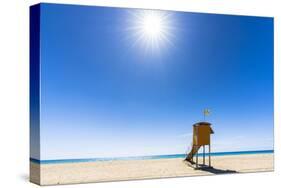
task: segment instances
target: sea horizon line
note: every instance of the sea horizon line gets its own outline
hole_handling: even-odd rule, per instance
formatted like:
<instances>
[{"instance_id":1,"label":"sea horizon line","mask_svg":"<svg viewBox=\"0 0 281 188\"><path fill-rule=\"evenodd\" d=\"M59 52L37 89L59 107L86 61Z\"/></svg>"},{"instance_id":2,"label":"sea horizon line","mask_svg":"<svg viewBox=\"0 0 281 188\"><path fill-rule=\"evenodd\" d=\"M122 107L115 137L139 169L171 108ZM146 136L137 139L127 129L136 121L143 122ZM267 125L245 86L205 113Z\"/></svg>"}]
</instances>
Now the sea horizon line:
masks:
<instances>
[{"instance_id":1,"label":"sea horizon line","mask_svg":"<svg viewBox=\"0 0 281 188\"><path fill-rule=\"evenodd\" d=\"M62 159L57 159L39 160L34 158L30 158L30 162L36 163L39 164L53 164L68 163L72 163L93 162L109 161L128 160L147 160L152 159L150 160L164 159L181 158L185 158L187 154L166 154L162 155L154 155L138 156L118 157L108 157L100 158L102 157L96 158L90 158ZM210 156L222 156L237 155L258 154L265 154L274 153L274 150L249 150L247 151L237 151L217 152L212 152L211 151ZM203 156L203 153L198 153L199 157ZM206 152L206 156L210 155L208 154L210 153Z\"/></svg>"}]
</instances>

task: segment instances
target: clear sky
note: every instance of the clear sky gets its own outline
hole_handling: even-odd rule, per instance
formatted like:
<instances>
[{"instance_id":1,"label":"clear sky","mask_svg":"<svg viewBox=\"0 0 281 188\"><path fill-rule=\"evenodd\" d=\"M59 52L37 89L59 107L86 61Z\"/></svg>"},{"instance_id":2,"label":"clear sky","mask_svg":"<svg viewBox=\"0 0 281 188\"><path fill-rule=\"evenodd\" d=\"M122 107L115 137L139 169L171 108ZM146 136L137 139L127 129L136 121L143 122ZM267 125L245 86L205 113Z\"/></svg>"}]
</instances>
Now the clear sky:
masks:
<instances>
[{"instance_id":1,"label":"clear sky","mask_svg":"<svg viewBox=\"0 0 281 188\"><path fill-rule=\"evenodd\" d=\"M178 12L156 12L161 21L160 31L151 31L143 26L143 17L146 13L137 9L130 9L78 6L42 4L41 10L41 159L61 159L155 155L185 153L191 142L192 124L203 120L203 108L209 108L212 114L206 119L211 122L215 133L212 138L213 151L232 151L273 149L273 18L201 14ZM158 27L157 19L150 27Z\"/></svg>"}]
</instances>

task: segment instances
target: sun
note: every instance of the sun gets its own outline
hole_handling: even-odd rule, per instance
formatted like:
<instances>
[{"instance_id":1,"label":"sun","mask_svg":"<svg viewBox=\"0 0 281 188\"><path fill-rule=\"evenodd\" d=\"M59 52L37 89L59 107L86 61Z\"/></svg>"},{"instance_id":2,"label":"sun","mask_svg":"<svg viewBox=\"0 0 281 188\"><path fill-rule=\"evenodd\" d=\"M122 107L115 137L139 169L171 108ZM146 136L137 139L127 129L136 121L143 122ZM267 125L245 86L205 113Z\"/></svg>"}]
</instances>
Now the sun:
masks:
<instances>
[{"instance_id":1,"label":"sun","mask_svg":"<svg viewBox=\"0 0 281 188\"><path fill-rule=\"evenodd\" d=\"M141 21L140 29L141 29L144 35L146 35L147 38L151 38L151 39L155 38L155 39L160 37L163 33L165 28L164 29L164 24L162 19L161 19L160 15L149 13L144 15Z\"/></svg>"},{"instance_id":2,"label":"sun","mask_svg":"<svg viewBox=\"0 0 281 188\"><path fill-rule=\"evenodd\" d=\"M174 35L174 29L171 18L171 14L164 11L154 10L140 10L142 11L131 12L130 23L128 27L128 31L130 34L131 38L133 38L133 46L137 45L145 51L151 53L162 52L167 46L172 44L172 42Z\"/></svg>"}]
</instances>

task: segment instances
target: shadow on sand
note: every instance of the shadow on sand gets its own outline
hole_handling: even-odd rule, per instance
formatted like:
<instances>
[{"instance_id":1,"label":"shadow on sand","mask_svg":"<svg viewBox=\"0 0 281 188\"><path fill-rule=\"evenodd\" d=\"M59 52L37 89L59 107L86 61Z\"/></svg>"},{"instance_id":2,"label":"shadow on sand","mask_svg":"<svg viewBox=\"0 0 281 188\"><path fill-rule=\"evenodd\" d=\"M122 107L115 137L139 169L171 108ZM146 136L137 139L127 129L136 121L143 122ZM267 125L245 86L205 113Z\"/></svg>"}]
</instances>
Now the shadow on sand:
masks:
<instances>
[{"instance_id":1,"label":"shadow on sand","mask_svg":"<svg viewBox=\"0 0 281 188\"><path fill-rule=\"evenodd\" d=\"M185 161L187 164L189 166L195 169L195 170L199 170L215 174L224 174L237 173L237 171L233 170L226 169L226 170L216 168L208 166L209 165L198 164L197 168L195 164L193 161L186 161L185 159Z\"/></svg>"},{"instance_id":2,"label":"shadow on sand","mask_svg":"<svg viewBox=\"0 0 281 188\"><path fill-rule=\"evenodd\" d=\"M215 174L224 174L237 173L237 171L233 170L227 170L229 169L225 170L219 169L211 167L207 167L209 168L200 168L200 170L208 172Z\"/></svg>"}]
</instances>

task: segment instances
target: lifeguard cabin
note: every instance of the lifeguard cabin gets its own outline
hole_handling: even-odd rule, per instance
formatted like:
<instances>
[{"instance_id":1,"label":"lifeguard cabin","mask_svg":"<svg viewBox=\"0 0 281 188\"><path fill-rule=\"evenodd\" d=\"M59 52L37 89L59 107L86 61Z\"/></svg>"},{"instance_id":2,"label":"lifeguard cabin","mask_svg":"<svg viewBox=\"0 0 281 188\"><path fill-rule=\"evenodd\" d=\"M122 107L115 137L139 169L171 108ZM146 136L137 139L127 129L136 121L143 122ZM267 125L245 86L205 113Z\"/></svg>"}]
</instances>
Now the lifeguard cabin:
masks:
<instances>
[{"instance_id":1,"label":"lifeguard cabin","mask_svg":"<svg viewBox=\"0 0 281 188\"><path fill-rule=\"evenodd\" d=\"M198 168L198 152L202 145L203 149L203 165L200 166L205 166L205 146L207 145L209 148L209 165L207 166L211 167L211 158L210 154L211 150L211 134L214 134L214 132L211 127L211 123L207 122L199 122L193 125L193 133L192 148L190 152L187 155L185 160L191 163L192 164L196 164L196 168ZM196 163L193 160L193 158L196 154Z\"/></svg>"}]
</instances>

